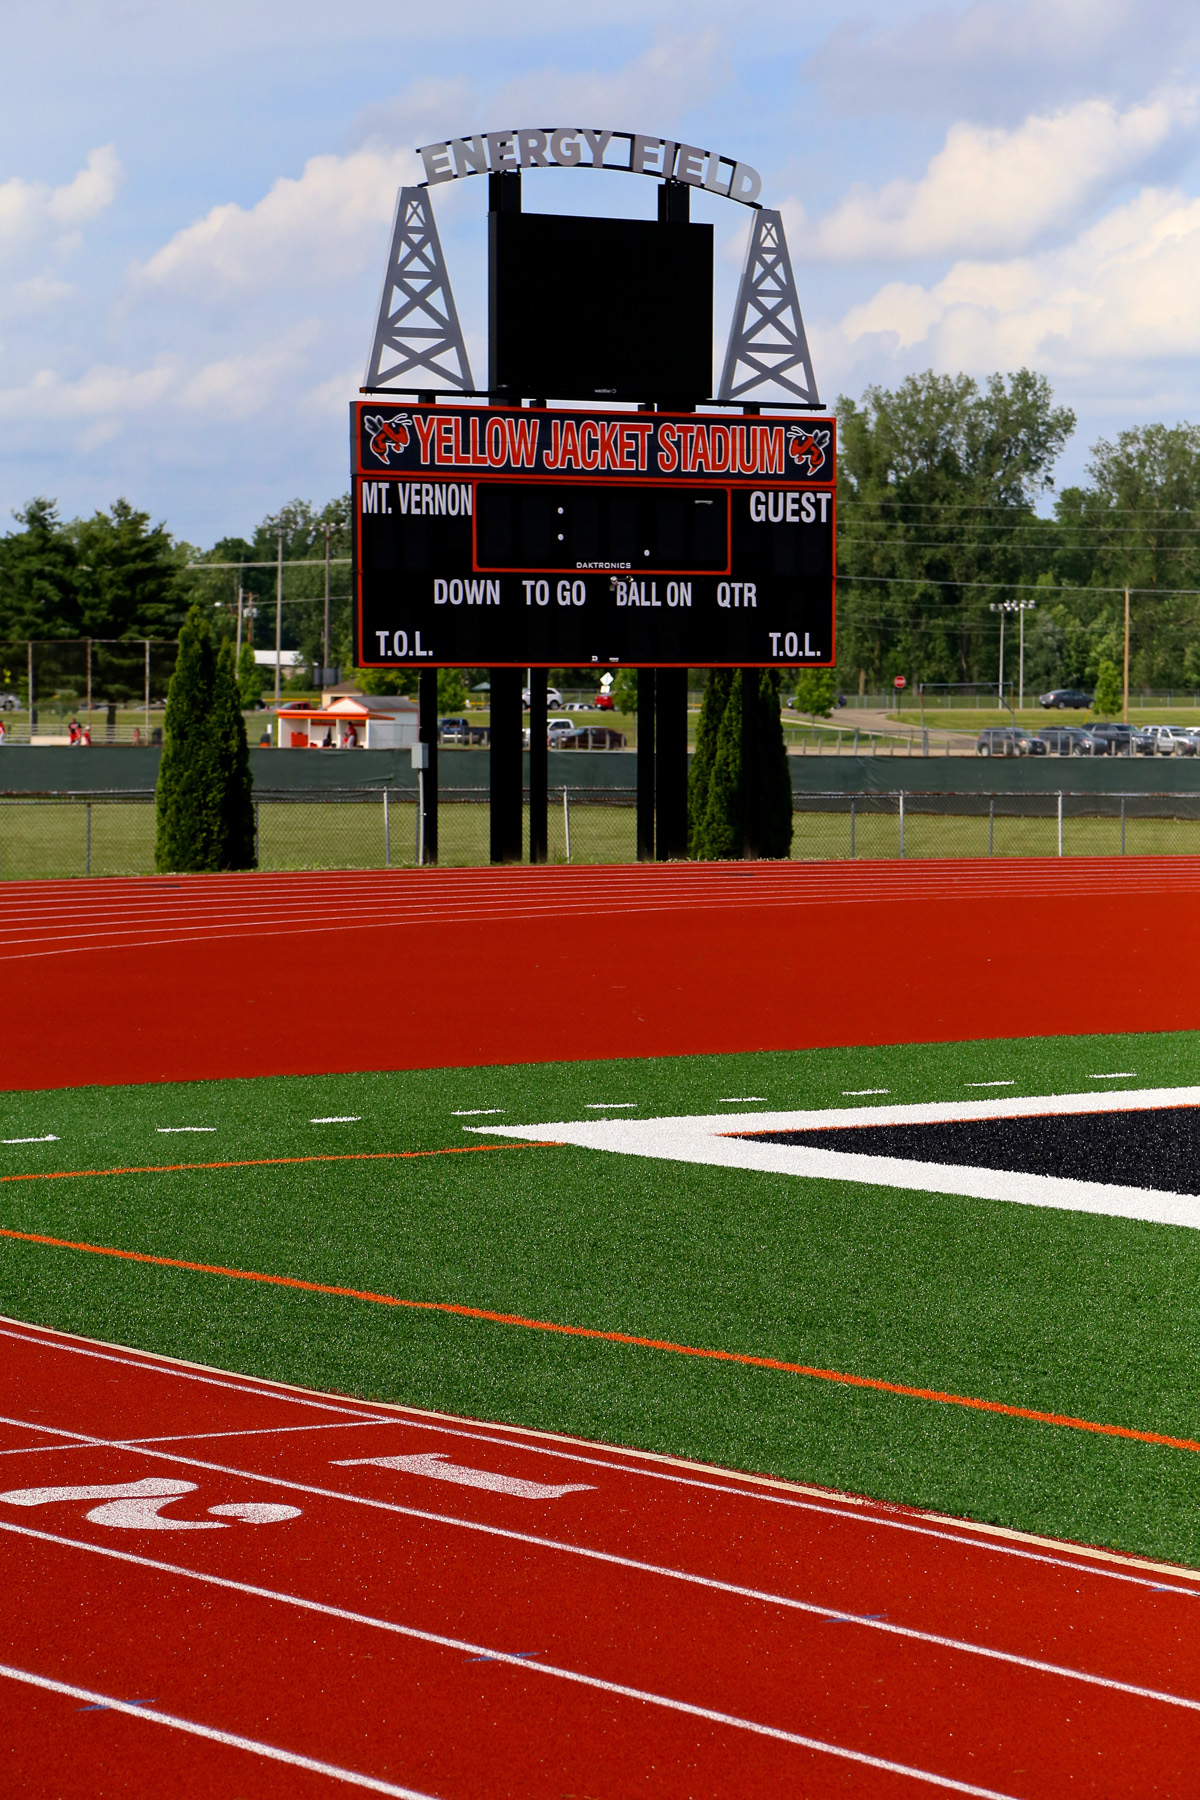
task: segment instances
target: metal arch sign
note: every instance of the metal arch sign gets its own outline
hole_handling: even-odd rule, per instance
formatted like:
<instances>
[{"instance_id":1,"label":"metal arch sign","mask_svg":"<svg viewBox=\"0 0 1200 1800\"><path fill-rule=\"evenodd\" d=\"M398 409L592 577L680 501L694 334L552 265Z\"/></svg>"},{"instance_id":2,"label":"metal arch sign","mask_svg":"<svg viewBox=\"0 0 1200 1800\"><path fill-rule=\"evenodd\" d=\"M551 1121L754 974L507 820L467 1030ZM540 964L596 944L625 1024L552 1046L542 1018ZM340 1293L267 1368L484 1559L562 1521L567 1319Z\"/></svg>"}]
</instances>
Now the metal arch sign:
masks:
<instances>
[{"instance_id":1,"label":"metal arch sign","mask_svg":"<svg viewBox=\"0 0 1200 1800\"><path fill-rule=\"evenodd\" d=\"M596 168L675 180L755 208L763 186L760 174L748 164L704 148L659 137L630 132L576 127L519 129L457 137L417 149L426 171L426 187L474 175L553 167Z\"/></svg>"}]
</instances>

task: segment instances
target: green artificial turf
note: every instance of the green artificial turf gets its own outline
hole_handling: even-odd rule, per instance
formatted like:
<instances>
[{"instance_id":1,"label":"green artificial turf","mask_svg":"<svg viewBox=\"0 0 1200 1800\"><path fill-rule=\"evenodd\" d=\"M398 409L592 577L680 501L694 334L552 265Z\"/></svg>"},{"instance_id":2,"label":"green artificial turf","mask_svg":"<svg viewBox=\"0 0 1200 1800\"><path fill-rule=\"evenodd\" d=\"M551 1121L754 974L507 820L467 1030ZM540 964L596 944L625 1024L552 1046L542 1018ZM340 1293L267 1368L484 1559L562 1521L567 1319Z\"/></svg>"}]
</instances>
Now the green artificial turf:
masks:
<instances>
[{"instance_id":1,"label":"green artificial turf","mask_svg":"<svg viewBox=\"0 0 1200 1800\"><path fill-rule=\"evenodd\" d=\"M0 1225L15 1230L792 1361L1189 1438L1200 1438L1200 1233L1187 1229L1007 1204L561 1148L505 1148L477 1154L14 1182L0 1188ZM1200 1455L756 1369L110 1259L0 1239L0 1309L22 1319L305 1385L551 1428L830 1485L1015 1526L1200 1564ZM969 1098L968 1082L1011 1081L1005 1095L1195 1083L1200 1037L1187 1033L162 1085L2 1096L0 1137L56 1136L57 1142L3 1144L0 1167L11 1173L486 1144L467 1127L598 1116L591 1103L633 1102L623 1116L863 1105L857 1090L881 1088L893 1102ZM160 1135L161 1126L209 1126L212 1132ZM1115 1069L1134 1072L1121 1082L1092 1080Z\"/></svg>"}]
</instances>

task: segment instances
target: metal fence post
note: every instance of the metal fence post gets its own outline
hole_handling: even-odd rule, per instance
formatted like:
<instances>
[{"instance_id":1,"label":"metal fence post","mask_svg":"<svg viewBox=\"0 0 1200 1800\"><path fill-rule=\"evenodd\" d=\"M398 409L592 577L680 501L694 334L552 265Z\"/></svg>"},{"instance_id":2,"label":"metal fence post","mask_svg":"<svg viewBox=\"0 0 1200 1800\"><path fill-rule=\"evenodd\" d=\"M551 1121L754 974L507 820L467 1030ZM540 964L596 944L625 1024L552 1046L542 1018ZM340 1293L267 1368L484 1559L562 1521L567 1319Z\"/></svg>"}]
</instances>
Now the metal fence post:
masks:
<instances>
[{"instance_id":1,"label":"metal fence post","mask_svg":"<svg viewBox=\"0 0 1200 1800\"><path fill-rule=\"evenodd\" d=\"M383 816L385 859L385 868L390 868L390 832L389 799L387 785L383 789Z\"/></svg>"},{"instance_id":2,"label":"metal fence post","mask_svg":"<svg viewBox=\"0 0 1200 1800\"><path fill-rule=\"evenodd\" d=\"M566 862L571 863L570 815L569 806L569 791L564 785L563 794L564 823Z\"/></svg>"},{"instance_id":3,"label":"metal fence post","mask_svg":"<svg viewBox=\"0 0 1200 1800\"><path fill-rule=\"evenodd\" d=\"M905 852L905 827L904 794L902 789L899 794L899 850L900 858L904 860Z\"/></svg>"},{"instance_id":4,"label":"metal fence post","mask_svg":"<svg viewBox=\"0 0 1200 1800\"><path fill-rule=\"evenodd\" d=\"M1121 797L1121 811L1120 816L1121 832L1120 836L1122 857L1126 854L1126 834L1125 830L1126 814L1126 799L1123 794Z\"/></svg>"},{"instance_id":5,"label":"metal fence post","mask_svg":"<svg viewBox=\"0 0 1200 1800\"><path fill-rule=\"evenodd\" d=\"M85 873L90 876L91 856L92 812L92 805L89 800L86 804L86 844Z\"/></svg>"},{"instance_id":6,"label":"metal fence post","mask_svg":"<svg viewBox=\"0 0 1200 1800\"><path fill-rule=\"evenodd\" d=\"M850 808L850 858L855 860L855 800L851 797Z\"/></svg>"},{"instance_id":7,"label":"metal fence post","mask_svg":"<svg viewBox=\"0 0 1200 1800\"><path fill-rule=\"evenodd\" d=\"M255 800L254 807L254 853L255 867L259 867L260 859L259 816L259 803Z\"/></svg>"},{"instance_id":8,"label":"metal fence post","mask_svg":"<svg viewBox=\"0 0 1200 1800\"><path fill-rule=\"evenodd\" d=\"M994 797L989 798L989 857L994 856Z\"/></svg>"},{"instance_id":9,"label":"metal fence post","mask_svg":"<svg viewBox=\"0 0 1200 1800\"><path fill-rule=\"evenodd\" d=\"M1063 793L1060 789L1058 796L1057 821L1058 849L1058 855L1061 859L1063 853Z\"/></svg>"}]
</instances>

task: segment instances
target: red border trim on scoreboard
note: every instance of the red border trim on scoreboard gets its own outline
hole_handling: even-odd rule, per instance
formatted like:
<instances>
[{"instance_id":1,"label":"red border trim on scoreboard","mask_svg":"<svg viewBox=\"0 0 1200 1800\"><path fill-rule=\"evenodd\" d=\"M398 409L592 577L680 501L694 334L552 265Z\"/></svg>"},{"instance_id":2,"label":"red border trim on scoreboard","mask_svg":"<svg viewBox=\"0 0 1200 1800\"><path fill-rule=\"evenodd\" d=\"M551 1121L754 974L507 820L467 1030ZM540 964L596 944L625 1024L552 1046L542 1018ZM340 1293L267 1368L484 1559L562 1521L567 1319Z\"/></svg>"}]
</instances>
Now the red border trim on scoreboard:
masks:
<instances>
[{"instance_id":1,"label":"red border trim on scoreboard","mask_svg":"<svg viewBox=\"0 0 1200 1800\"><path fill-rule=\"evenodd\" d=\"M771 425L802 424L810 429L829 425L832 468L826 478L700 471L662 473L648 469L610 472L464 466L424 466L414 469L363 469L360 452L363 413L388 408L387 400L358 400L351 402L351 450L353 505L351 518L357 667L389 669L418 666L412 663L383 662L366 658L361 633L363 597L358 541L363 480L454 480L474 486L478 480L525 482L534 480L567 484L629 485L638 481L651 488L711 483L724 489L731 515L733 487L830 492L833 534L830 588L833 611L831 651L829 661L800 663L713 662L705 666L717 668L834 668L837 660L837 448L836 415L775 415ZM724 420L714 415L690 413L642 414L601 409L468 406L460 404L454 410L486 417L605 419L621 421L753 424L758 415L747 414ZM580 571L503 569L479 571L475 555L474 493L472 501L472 562L476 572L487 574L533 574L569 576ZM729 564L724 571L654 570L655 575L719 579L730 572ZM610 658L596 667L643 666L661 668L689 668L693 663L660 661L634 665ZM560 663L531 661L526 657L489 664L499 668L554 668ZM414 402L406 410L412 414L450 413L450 407ZM420 668L471 667L472 663L423 660Z\"/></svg>"}]
</instances>

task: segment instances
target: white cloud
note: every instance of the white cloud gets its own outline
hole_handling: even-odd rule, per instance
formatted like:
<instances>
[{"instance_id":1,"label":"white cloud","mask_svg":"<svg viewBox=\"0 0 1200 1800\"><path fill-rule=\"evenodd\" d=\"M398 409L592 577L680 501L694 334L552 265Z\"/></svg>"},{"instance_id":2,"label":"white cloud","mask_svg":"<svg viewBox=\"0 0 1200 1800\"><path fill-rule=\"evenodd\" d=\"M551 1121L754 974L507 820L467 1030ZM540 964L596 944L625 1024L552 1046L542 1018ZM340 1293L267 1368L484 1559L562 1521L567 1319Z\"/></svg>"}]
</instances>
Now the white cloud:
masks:
<instances>
[{"instance_id":1,"label":"white cloud","mask_svg":"<svg viewBox=\"0 0 1200 1800\"><path fill-rule=\"evenodd\" d=\"M267 343L192 367L178 354L163 354L139 369L117 364L95 364L72 380L51 369L42 369L23 385L0 389L0 420L13 426L51 421L77 426L83 446L101 441L120 423L149 417L165 439L184 437L191 423L244 421L259 416L285 398L290 404L312 377L312 364L320 361L319 329L308 321Z\"/></svg>"},{"instance_id":2,"label":"white cloud","mask_svg":"<svg viewBox=\"0 0 1200 1800\"><path fill-rule=\"evenodd\" d=\"M230 292L256 290L263 295L286 287L337 284L358 273L374 258L382 265L386 252L386 228L392 217L399 186L422 179L419 162L409 150L366 148L343 157L330 154L311 157L300 176L279 178L263 198L248 209L231 202L213 207L204 218L180 231L135 272L138 285L205 301Z\"/></svg>"},{"instance_id":3,"label":"white cloud","mask_svg":"<svg viewBox=\"0 0 1200 1800\"><path fill-rule=\"evenodd\" d=\"M842 114L943 116L947 109L985 119L1013 119L1039 102L1059 103L1099 90L1112 94L1136 94L1170 69L1188 66L1198 37L1194 0L974 0L969 4L922 5L905 17L896 6L882 11L883 22L861 17L838 24L808 62L805 74L818 82L828 103Z\"/></svg>"},{"instance_id":4,"label":"white cloud","mask_svg":"<svg viewBox=\"0 0 1200 1800\"><path fill-rule=\"evenodd\" d=\"M869 343L948 368L978 371L1029 365L1056 376L1110 376L1140 368L1147 379L1147 365L1200 355L1200 200L1176 191L1146 189L1126 205L1115 209L1063 248L1008 260L958 262L936 285L891 282L843 316L837 335L842 356Z\"/></svg>"},{"instance_id":5,"label":"white cloud","mask_svg":"<svg viewBox=\"0 0 1200 1800\"><path fill-rule=\"evenodd\" d=\"M69 248L77 229L106 209L114 200L123 176L121 162L112 144L91 150L85 165L68 183L55 187L43 182L29 182L14 176L0 183L0 253L13 253L58 238Z\"/></svg>"},{"instance_id":6,"label":"white cloud","mask_svg":"<svg viewBox=\"0 0 1200 1800\"><path fill-rule=\"evenodd\" d=\"M1174 136L1194 125L1197 111L1196 90L1171 89L1122 112L1105 100L1094 98L1051 116L1030 117L1014 130L986 129L970 123L955 123L919 181L895 180L876 190L859 189L807 230L808 253L836 261L901 259L968 253L995 254L1022 250L1079 222L1080 214L1097 195L1132 177Z\"/></svg>"}]
</instances>

